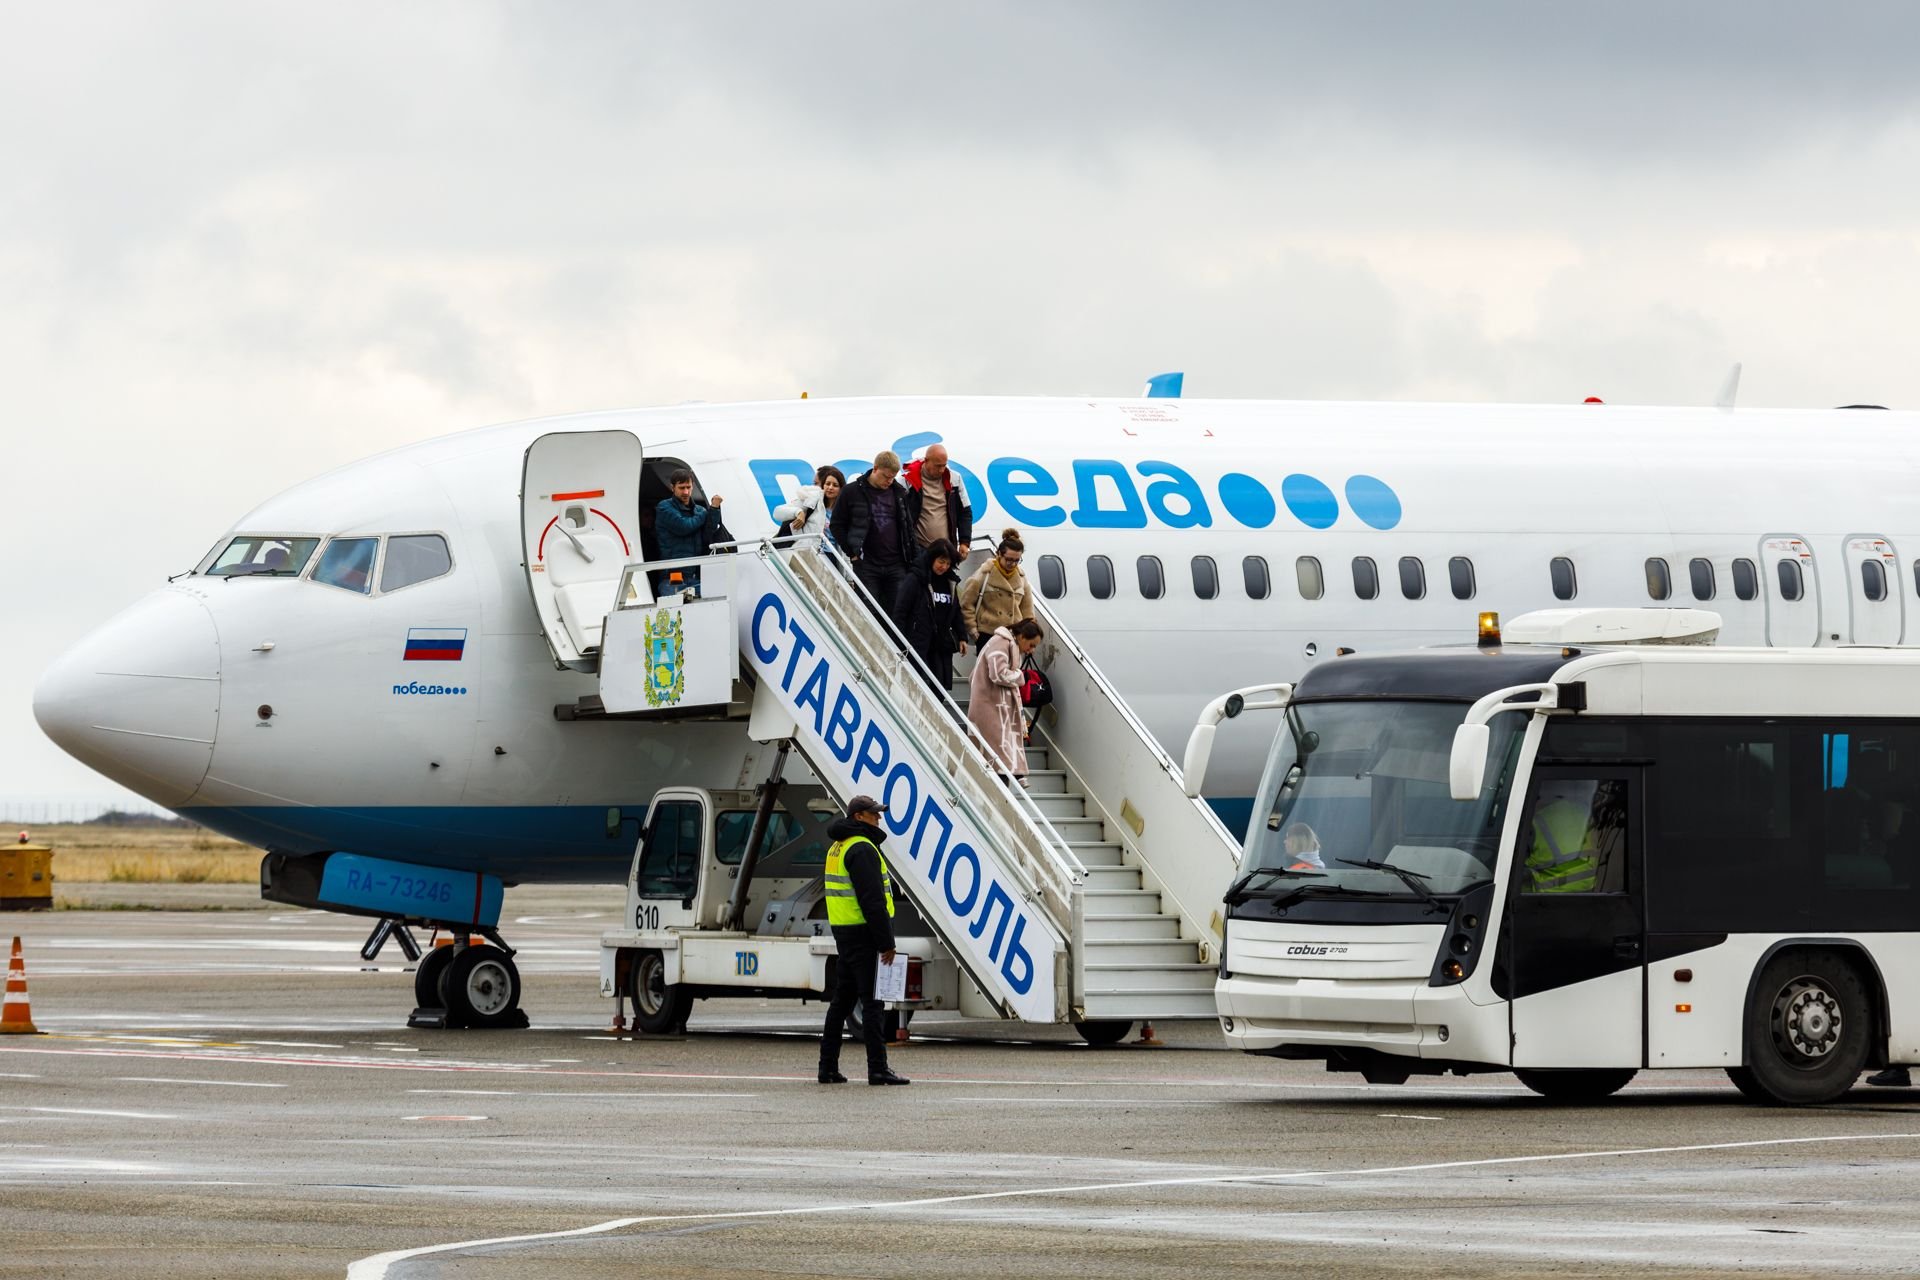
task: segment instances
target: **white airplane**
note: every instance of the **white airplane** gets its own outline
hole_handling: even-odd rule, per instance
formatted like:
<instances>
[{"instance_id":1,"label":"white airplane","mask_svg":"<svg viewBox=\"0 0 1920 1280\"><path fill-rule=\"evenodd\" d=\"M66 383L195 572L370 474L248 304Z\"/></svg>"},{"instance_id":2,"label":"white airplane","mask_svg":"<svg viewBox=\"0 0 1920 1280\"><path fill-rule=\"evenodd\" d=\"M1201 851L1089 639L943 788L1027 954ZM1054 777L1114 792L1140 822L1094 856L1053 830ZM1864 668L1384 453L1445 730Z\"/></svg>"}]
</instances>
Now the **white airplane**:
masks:
<instances>
[{"instance_id":1,"label":"white airplane","mask_svg":"<svg viewBox=\"0 0 1920 1280\"><path fill-rule=\"evenodd\" d=\"M621 882L633 850L632 828L609 835L609 808L637 818L661 784L752 785L764 751L727 723L561 722L555 713L595 694L595 676L557 662L585 648L602 608L537 611L529 581L545 572L560 596L584 577L607 604L621 565L649 550L643 522L676 468L690 468L741 540L772 534L775 510L826 461L856 477L879 448L910 454L944 442L971 497L977 546L1009 525L1026 535L1028 576L1158 738L1177 752L1202 705L1227 689L1291 678L1335 653L1471 640L1479 610L1712 602L1731 644L1902 644L1920 575L1920 501L1912 495L1920 427L1912 413L1115 399L882 398L695 406L574 416L484 428L397 449L300 484L244 515L196 566L76 643L38 684L34 714L55 743L101 773L209 828L282 855L351 851L422 869L422 893L436 892L433 868L483 873L506 882ZM612 482L572 494L528 482L541 453L627 440ZM1229 826L1243 825L1265 747L1245 729L1216 749L1211 797Z\"/></svg>"}]
</instances>

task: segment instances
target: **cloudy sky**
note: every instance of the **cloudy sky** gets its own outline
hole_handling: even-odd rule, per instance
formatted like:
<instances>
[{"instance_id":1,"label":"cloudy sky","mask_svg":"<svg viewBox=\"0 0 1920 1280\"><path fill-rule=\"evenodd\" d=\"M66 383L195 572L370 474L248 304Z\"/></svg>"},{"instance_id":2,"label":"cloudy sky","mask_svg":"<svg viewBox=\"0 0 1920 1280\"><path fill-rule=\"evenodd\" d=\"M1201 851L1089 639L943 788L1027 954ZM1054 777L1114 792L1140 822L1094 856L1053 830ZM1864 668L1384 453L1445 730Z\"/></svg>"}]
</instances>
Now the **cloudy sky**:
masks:
<instances>
[{"instance_id":1,"label":"cloudy sky","mask_svg":"<svg viewBox=\"0 0 1920 1280\"><path fill-rule=\"evenodd\" d=\"M781 4L680 6L461 3L0 6L0 429L6 477L0 642L0 799L118 794L40 738L30 716L31 683L60 645L195 560L244 509L315 472L404 441L535 414L682 401L887 393L1132 393L1150 372L1184 368L1192 396L1706 402L1738 359L1745 405L1920 404L1912 312L1920 302L1920 10L1907 5L1657 4Z\"/></svg>"}]
</instances>

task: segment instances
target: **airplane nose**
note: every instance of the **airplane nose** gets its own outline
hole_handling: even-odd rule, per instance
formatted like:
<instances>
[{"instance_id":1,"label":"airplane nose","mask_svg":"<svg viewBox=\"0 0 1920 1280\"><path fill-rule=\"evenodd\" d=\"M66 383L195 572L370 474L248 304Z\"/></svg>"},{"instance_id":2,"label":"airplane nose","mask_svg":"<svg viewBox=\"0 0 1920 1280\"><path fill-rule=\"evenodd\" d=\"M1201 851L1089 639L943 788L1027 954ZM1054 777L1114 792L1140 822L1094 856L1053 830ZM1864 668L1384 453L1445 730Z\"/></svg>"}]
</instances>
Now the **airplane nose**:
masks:
<instances>
[{"instance_id":1,"label":"airplane nose","mask_svg":"<svg viewBox=\"0 0 1920 1280\"><path fill-rule=\"evenodd\" d=\"M185 589L167 588L148 596L85 637L43 675L34 692L33 713L46 736L81 762L163 806L176 807L191 799L209 770L220 704L220 657L216 627L205 603Z\"/></svg>"}]
</instances>

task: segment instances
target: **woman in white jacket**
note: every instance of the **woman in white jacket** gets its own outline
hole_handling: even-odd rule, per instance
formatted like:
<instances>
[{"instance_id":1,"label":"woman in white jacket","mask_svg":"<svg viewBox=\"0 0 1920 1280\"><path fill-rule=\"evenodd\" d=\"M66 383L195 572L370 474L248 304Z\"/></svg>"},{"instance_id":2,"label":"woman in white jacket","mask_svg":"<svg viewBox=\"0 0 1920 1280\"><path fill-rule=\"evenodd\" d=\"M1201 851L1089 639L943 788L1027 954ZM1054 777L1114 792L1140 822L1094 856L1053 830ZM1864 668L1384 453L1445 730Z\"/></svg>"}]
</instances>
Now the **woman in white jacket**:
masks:
<instances>
[{"instance_id":1,"label":"woman in white jacket","mask_svg":"<svg viewBox=\"0 0 1920 1280\"><path fill-rule=\"evenodd\" d=\"M793 502L779 505L773 514L780 523L779 535L826 535L831 510L845 482L845 477L839 468L830 465L817 468L815 484L800 487Z\"/></svg>"}]
</instances>

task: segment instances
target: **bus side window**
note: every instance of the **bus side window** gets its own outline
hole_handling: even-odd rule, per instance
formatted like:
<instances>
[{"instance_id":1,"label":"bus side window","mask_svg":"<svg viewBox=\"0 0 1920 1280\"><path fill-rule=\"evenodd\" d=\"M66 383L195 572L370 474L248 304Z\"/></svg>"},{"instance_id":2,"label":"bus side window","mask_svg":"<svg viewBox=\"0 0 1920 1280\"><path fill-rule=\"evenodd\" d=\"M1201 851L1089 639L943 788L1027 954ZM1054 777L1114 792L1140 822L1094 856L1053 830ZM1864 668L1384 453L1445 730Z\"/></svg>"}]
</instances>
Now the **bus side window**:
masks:
<instances>
[{"instance_id":1,"label":"bus side window","mask_svg":"<svg viewBox=\"0 0 1920 1280\"><path fill-rule=\"evenodd\" d=\"M1624 893L1627 889L1627 782L1618 778L1586 778L1555 776L1542 778L1537 784L1521 846L1524 850L1522 892L1532 894L1587 893Z\"/></svg>"}]
</instances>

